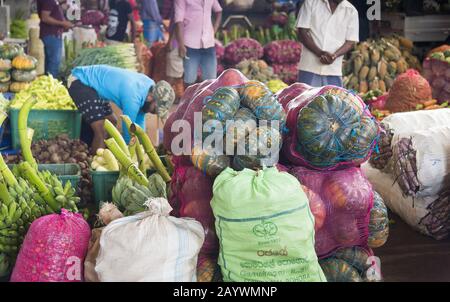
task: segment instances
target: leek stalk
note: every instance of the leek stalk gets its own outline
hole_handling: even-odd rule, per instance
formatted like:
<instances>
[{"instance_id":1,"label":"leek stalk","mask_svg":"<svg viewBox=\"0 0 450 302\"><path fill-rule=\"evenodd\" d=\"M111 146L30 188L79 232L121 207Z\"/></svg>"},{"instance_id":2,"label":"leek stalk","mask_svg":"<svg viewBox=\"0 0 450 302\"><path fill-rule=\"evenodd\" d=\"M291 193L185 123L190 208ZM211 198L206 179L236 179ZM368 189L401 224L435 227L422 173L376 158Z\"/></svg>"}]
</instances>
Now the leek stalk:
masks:
<instances>
[{"instance_id":1,"label":"leek stalk","mask_svg":"<svg viewBox=\"0 0 450 302\"><path fill-rule=\"evenodd\" d=\"M130 127L130 132L136 135L143 146L145 151L149 157L153 164L157 172L161 175L165 182L170 182L171 178L156 151L150 139L146 134L144 130L139 126L133 123Z\"/></svg>"},{"instance_id":2,"label":"leek stalk","mask_svg":"<svg viewBox=\"0 0 450 302\"><path fill-rule=\"evenodd\" d=\"M19 112L18 122L18 126L20 142L21 147L24 160L28 162L32 167L37 169L37 163L33 157L31 150L31 141L29 138L30 132L27 127L27 122L29 113L34 104L36 104L36 99L29 98L23 105Z\"/></svg>"},{"instance_id":3,"label":"leek stalk","mask_svg":"<svg viewBox=\"0 0 450 302\"><path fill-rule=\"evenodd\" d=\"M104 127L107 132L110 136L112 138L116 141L121 150L128 156L130 156L130 151L129 153L128 147L125 141L120 133L114 125L107 119L105 119Z\"/></svg>"},{"instance_id":4,"label":"leek stalk","mask_svg":"<svg viewBox=\"0 0 450 302\"><path fill-rule=\"evenodd\" d=\"M124 168L127 173L127 175L141 185L148 186L149 182L145 175L141 172L137 166L125 153L119 146L117 142L112 138L110 138L104 141L109 150L113 153L116 158Z\"/></svg>"}]
</instances>

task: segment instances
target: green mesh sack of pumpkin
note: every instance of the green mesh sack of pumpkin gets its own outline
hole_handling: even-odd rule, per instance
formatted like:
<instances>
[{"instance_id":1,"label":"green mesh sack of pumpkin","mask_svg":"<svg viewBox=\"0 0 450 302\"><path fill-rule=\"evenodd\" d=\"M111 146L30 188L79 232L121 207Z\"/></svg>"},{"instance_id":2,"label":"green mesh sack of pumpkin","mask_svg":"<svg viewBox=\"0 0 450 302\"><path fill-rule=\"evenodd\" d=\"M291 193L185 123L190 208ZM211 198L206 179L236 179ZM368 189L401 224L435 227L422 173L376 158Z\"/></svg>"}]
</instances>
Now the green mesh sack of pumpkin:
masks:
<instances>
[{"instance_id":1,"label":"green mesh sack of pumpkin","mask_svg":"<svg viewBox=\"0 0 450 302\"><path fill-rule=\"evenodd\" d=\"M335 170L358 165L366 161L370 156L377 143L380 131L379 125L364 104L361 99L342 88L331 86L327 86L320 88L313 88L304 92L287 105L288 110L287 127L290 132L286 140L284 154L293 165L305 166L312 169Z\"/></svg>"},{"instance_id":2,"label":"green mesh sack of pumpkin","mask_svg":"<svg viewBox=\"0 0 450 302\"><path fill-rule=\"evenodd\" d=\"M280 129L283 129L286 119L286 115L281 104L279 103L277 99L265 84L257 81L248 81L241 90L242 105L252 110L256 117L260 120L273 121L277 120L280 121Z\"/></svg>"},{"instance_id":3,"label":"green mesh sack of pumpkin","mask_svg":"<svg viewBox=\"0 0 450 302\"><path fill-rule=\"evenodd\" d=\"M245 139L245 144L238 144L236 156L235 154L232 167L239 172L246 168L248 169L257 170L266 167L274 166L278 160L278 154L281 147L282 141L280 132L276 129L269 126L260 126L248 134Z\"/></svg>"}]
</instances>

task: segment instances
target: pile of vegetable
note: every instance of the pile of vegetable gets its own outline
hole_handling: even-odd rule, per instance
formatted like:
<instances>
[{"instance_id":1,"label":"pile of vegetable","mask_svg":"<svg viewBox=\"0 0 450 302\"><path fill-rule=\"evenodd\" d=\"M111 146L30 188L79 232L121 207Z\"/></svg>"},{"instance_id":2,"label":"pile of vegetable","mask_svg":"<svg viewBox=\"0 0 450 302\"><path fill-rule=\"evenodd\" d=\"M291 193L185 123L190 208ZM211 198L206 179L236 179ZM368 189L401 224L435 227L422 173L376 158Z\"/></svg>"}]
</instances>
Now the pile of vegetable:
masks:
<instances>
[{"instance_id":1,"label":"pile of vegetable","mask_svg":"<svg viewBox=\"0 0 450 302\"><path fill-rule=\"evenodd\" d=\"M285 64L273 64L272 67L273 69L275 74L284 82L288 84L292 84L296 82L297 81L298 73L297 63L289 63Z\"/></svg>"},{"instance_id":2,"label":"pile of vegetable","mask_svg":"<svg viewBox=\"0 0 450 302\"><path fill-rule=\"evenodd\" d=\"M72 62L66 66L65 74L68 76L73 68L80 66L85 66L103 64L126 69L134 71L138 71L139 65L136 54L135 45L133 44L122 43L117 45L112 45L103 47L89 48L82 49L80 52Z\"/></svg>"},{"instance_id":3,"label":"pile of vegetable","mask_svg":"<svg viewBox=\"0 0 450 302\"><path fill-rule=\"evenodd\" d=\"M431 86L433 94L433 98L437 99L441 103L450 101L450 46L449 49L442 51L432 53L428 58L426 58L423 64L423 75L429 82Z\"/></svg>"},{"instance_id":4,"label":"pile of vegetable","mask_svg":"<svg viewBox=\"0 0 450 302\"><path fill-rule=\"evenodd\" d=\"M32 144L31 149L32 153L38 164L62 164L66 163L71 164L79 164L81 171L80 192L80 196L83 203L89 203L92 199L92 180L89 172L90 162L92 161L87 144L77 139L70 139L67 134L62 134L50 140L41 140ZM17 155L10 155L5 157L5 161L9 164L18 164L23 156Z\"/></svg>"},{"instance_id":5,"label":"pile of vegetable","mask_svg":"<svg viewBox=\"0 0 450 302\"><path fill-rule=\"evenodd\" d=\"M288 87L288 85L281 80L277 79L273 79L275 80L270 80L267 84L267 86L272 93L276 93L283 89Z\"/></svg>"},{"instance_id":6,"label":"pile of vegetable","mask_svg":"<svg viewBox=\"0 0 450 302\"><path fill-rule=\"evenodd\" d=\"M291 40L296 41L298 40L296 30L296 13L291 13L287 18L286 22L277 22L269 27L253 27L246 29L239 25L232 25L229 30L225 29L216 33L216 38L220 41L225 45L226 45L238 39L243 38L251 38L257 40L260 44L264 45L277 40ZM285 16L281 17L286 19Z\"/></svg>"},{"instance_id":7,"label":"pile of vegetable","mask_svg":"<svg viewBox=\"0 0 450 302\"><path fill-rule=\"evenodd\" d=\"M37 74L36 72L37 62L36 58L24 54L24 50L21 46L14 44L7 44L0 46L0 92L11 92L16 93L28 87L32 81L36 78Z\"/></svg>"},{"instance_id":8,"label":"pile of vegetable","mask_svg":"<svg viewBox=\"0 0 450 302\"><path fill-rule=\"evenodd\" d=\"M162 197L167 199L166 184L171 178L168 171L163 164L145 131L137 125L133 124L127 116L121 116L130 132L133 136L130 145L126 145L125 141L113 124L106 120L105 123L105 130L111 137L104 142L108 149L101 152L104 159L109 160L117 160L116 168L121 169L121 175L113 189L112 194L113 203L126 215L132 215L146 210L145 202L150 198ZM146 176L148 169L145 163L145 154L150 159L157 173L151 175L147 178ZM132 160L135 155L137 160Z\"/></svg>"},{"instance_id":9,"label":"pile of vegetable","mask_svg":"<svg viewBox=\"0 0 450 302\"><path fill-rule=\"evenodd\" d=\"M280 40L278 41L274 41L270 43L265 45L264 50L264 55L266 60L270 63L280 64L293 63L298 63L300 59L302 48L301 44L298 42L290 40Z\"/></svg>"},{"instance_id":10,"label":"pile of vegetable","mask_svg":"<svg viewBox=\"0 0 450 302\"><path fill-rule=\"evenodd\" d=\"M273 69L263 60L244 60L236 65L236 69L240 70L247 78L250 78L261 82L266 83L277 78L277 76L273 73Z\"/></svg>"},{"instance_id":11,"label":"pile of vegetable","mask_svg":"<svg viewBox=\"0 0 450 302\"><path fill-rule=\"evenodd\" d=\"M236 40L226 46L225 50L224 61L228 64L233 66L246 59L253 59L257 60L262 58L264 53L263 48L259 42L253 39L249 38L241 38Z\"/></svg>"},{"instance_id":12,"label":"pile of vegetable","mask_svg":"<svg viewBox=\"0 0 450 302\"><path fill-rule=\"evenodd\" d=\"M27 24L25 18L25 12L21 10L18 10L15 15L15 18L11 21L10 28L10 34L11 38L20 39L28 39L28 31Z\"/></svg>"},{"instance_id":13,"label":"pile of vegetable","mask_svg":"<svg viewBox=\"0 0 450 302\"><path fill-rule=\"evenodd\" d=\"M21 108L24 103L32 97L38 101L32 109L49 110L76 110L77 108L69 94L67 89L61 82L49 75L47 76L40 76L35 80L26 88L17 93L11 103L11 108Z\"/></svg>"},{"instance_id":14,"label":"pile of vegetable","mask_svg":"<svg viewBox=\"0 0 450 302\"><path fill-rule=\"evenodd\" d=\"M113 155L108 149L99 148L96 152L91 163L91 169L97 171L119 171L119 164L118 162Z\"/></svg>"},{"instance_id":15,"label":"pile of vegetable","mask_svg":"<svg viewBox=\"0 0 450 302\"><path fill-rule=\"evenodd\" d=\"M423 77L416 70L410 69L398 76L395 80L390 90L386 101L385 108L391 112L402 112L415 110L418 105L432 100L432 93L431 88L427 80Z\"/></svg>"},{"instance_id":16,"label":"pile of vegetable","mask_svg":"<svg viewBox=\"0 0 450 302\"><path fill-rule=\"evenodd\" d=\"M344 86L348 89L354 90L362 93L366 93L370 90L381 90L383 93L388 91L392 86L397 75L405 72L409 67L420 69L420 63L411 53L413 45L411 41L401 37L393 37L391 38L382 38L378 40L370 40L365 42L359 43L351 54L349 59L345 61L343 66ZM399 50L402 46L404 50Z\"/></svg>"},{"instance_id":17,"label":"pile of vegetable","mask_svg":"<svg viewBox=\"0 0 450 302\"><path fill-rule=\"evenodd\" d=\"M56 176L47 171L38 171L36 160L32 157L30 131L27 131L27 122L29 111L36 101L30 100L22 107L19 116L19 133L24 160L10 170L0 155L0 169L2 172L0 176L0 254L6 255L12 267L27 230L33 221L41 216L61 211L62 208L72 211L77 212L77 204L81 199L75 195L75 189L68 180L64 186ZM7 115L2 115L2 123Z\"/></svg>"}]
</instances>

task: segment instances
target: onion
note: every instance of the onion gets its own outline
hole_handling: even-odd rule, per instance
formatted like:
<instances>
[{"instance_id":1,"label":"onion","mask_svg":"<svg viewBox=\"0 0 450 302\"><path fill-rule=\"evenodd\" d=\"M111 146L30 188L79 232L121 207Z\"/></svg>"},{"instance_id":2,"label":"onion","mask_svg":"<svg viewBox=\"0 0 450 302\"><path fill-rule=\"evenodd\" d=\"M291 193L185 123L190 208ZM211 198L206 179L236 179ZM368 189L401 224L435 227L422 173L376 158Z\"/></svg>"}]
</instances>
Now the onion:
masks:
<instances>
[{"instance_id":1,"label":"onion","mask_svg":"<svg viewBox=\"0 0 450 302\"><path fill-rule=\"evenodd\" d=\"M112 221L123 217L123 215L117 208L114 204L110 203L104 203L101 207L101 208L98 215L101 221L106 225L107 225Z\"/></svg>"}]
</instances>

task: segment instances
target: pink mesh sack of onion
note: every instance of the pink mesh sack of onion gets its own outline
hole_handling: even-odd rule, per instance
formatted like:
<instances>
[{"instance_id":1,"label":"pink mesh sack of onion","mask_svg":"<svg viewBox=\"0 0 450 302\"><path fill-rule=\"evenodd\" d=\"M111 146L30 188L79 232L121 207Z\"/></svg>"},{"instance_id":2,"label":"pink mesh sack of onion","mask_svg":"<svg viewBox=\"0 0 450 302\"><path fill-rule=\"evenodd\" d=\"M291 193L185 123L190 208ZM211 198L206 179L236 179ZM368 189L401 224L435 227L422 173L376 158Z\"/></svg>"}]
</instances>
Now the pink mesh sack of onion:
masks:
<instances>
[{"instance_id":1,"label":"pink mesh sack of onion","mask_svg":"<svg viewBox=\"0 0 450 302\"><path fill-rule=\"evenodd\" d=\"M327 172L312 170L301 167L293 167L290 172L293 175L300 181L309 200L311 211L315 219L315 247L317 255L321 258L326 258L340 248L357 246L368 247L369 230L370 212L373 206L374 193L371 185L359 168L351 168L339 171L331 171Z\"/></svg>"},{"instance_id":2,"label":"pink mesh sack of onion","mask_svg":"<svg viewBox=\"0 0 450 302\"><path fill-rule=\"evenodd\" d=\"M62 208L61 214L53 214L44 216L39 218L32 223L27 233L17 259L11 278L11 282L76 282L83 281L83 275L84 261L88 248L91 232L88 224L80 214L70 212Z\"/></svg>"}]
</instances>

